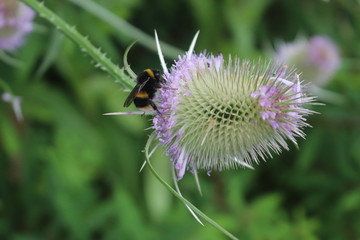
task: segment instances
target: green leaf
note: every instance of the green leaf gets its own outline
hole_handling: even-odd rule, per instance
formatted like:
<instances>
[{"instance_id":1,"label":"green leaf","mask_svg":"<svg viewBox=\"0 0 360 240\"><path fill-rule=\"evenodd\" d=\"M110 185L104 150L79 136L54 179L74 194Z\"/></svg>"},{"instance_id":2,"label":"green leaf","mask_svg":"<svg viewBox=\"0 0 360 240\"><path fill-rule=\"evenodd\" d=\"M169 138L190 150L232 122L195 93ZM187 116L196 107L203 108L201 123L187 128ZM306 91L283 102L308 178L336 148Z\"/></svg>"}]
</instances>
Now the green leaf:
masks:
<instances>
[{"instance_id":1,"label":"green leaf","mask_svg":"<svg viewBox=\"0 0 360 240\"><path fill-rule=\"evenodd\" d=\"M141 44L151 50L156 51L155 42L154 38L145 33L139 29L133 26L121 18L117 16L108 10L99 5L95 2L88 0L70 0L70 1L84 9L90 12L99 18L106 22L114 28L118 34L125 35L130 37L134 40L138 40L140 44ZM161 41L161 44L164 54L165 55L171 58L176 58L183 51Z\"/></svg>"}]
</instances>

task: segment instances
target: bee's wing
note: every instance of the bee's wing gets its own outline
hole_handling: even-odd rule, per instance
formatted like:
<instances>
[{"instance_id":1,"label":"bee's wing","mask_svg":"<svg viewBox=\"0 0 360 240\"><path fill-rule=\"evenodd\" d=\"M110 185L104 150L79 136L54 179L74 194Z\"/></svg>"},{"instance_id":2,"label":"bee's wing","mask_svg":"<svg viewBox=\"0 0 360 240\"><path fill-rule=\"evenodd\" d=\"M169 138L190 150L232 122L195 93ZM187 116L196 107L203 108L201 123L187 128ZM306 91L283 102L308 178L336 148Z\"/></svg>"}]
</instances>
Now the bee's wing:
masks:
<instances>
[{"instance_id":1,"label":"bee's wing","mask_svg":"<svg viewBox=\"0 0 360 240\"><path fill-rule=\"evenodd\" d=\"M134 88L130 93L126 100L125 101L123 106L126 107L130 106L136 96L141 90L150 79L149 77L148 79L141 84L137 84Z\"/></svg>"},{"instance_id":2,"label":"bee's wing","mask_svg":"<svg viewBox=\"0 0 360 240\"><path fill-rule=\"evenodd\" d=\"M140 85L136 85L130 93L125 101L123 106L126 107L127 107L131 104L133 100L136 96L139 91L140 91L139 89Z\"/></svg>"}]
</instances>

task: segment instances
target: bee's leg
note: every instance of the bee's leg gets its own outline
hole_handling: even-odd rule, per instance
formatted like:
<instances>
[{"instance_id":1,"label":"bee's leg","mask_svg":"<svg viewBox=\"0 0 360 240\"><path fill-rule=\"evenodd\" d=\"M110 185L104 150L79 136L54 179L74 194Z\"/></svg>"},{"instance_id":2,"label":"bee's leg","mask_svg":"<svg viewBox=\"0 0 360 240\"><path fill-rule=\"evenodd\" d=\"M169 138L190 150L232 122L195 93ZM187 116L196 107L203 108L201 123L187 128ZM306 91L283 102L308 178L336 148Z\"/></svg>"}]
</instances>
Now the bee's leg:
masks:
<instances>
[{"instance_id":1,"label":"bee's leg","mask_svg":"<svg viewBox=\"0 0 360 240\"><path fill-rule=\"evenodd\" d=\"M150 99L149 100L148 99L149 103L154 110L160 115L161 115L161 113L158 109L155 103Z\"/></svg>"},{"instance_id":2,"label":"bee's leg","mask_svg":"<svg viewBox=\"0 0 360 240\"><path fill-rule=\"evenodd\" d=\"M162 89L169 90L174 90L175 91L179 89L176 88L162 87Z\"/></svg>"}]
</instances>

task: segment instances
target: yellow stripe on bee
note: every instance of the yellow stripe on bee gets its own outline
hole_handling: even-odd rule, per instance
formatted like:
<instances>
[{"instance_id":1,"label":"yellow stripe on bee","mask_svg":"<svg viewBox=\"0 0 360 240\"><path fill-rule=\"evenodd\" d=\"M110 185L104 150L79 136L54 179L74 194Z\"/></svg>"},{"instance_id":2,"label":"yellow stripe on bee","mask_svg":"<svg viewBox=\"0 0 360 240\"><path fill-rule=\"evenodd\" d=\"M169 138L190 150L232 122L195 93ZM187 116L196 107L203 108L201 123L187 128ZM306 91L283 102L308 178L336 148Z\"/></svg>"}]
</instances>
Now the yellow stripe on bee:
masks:
<instances>
[{"instance_id":1,"label":"yellow stripe on bee","mask_svg":"<svg viewBox=\"0 0 360 240\"><path fill-rule=\"evenodd\" d=\"M148 73L151 78L155 78L154 72L150 69L145 69L147 70L143 70Z\"/></svg>"},{"instance_id":2,"label":"yellow stripe on bee","mask_svg":"<svg viewBox=\"0 0 360 240\"><path fill-rule=\"evenodd\" d=\"M147 92L141 91L137 93L136 96L138 98L148 98L149 97Z\"/></svg>"}]
</instances>

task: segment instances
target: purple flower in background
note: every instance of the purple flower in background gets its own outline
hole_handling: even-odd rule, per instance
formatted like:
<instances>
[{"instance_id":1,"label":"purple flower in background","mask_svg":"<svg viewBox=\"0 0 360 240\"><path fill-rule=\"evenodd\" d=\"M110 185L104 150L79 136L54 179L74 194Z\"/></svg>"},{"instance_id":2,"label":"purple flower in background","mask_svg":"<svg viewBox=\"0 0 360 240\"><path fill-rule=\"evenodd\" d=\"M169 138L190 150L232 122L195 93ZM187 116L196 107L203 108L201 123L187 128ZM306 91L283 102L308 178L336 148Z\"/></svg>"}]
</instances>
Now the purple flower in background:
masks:
<instances>
[{"instance_id":1,"label":"purple flower in background","mask_svg":"<svg viewBox=\"0 0 360 240\"><path fill-rule=\"evenodd\" d=\"M20 2L15 0L1 0L0 3L0 49L12 51L21 46L23 43L25 35L29 33L33 28L32 21L35 15L35 13L31 8Z\"/></svg>"},{"instance_id":2,"label":"purple flower in background","mask_svg":"<svg viewBox=\"0 0 360 240\"><path fill-rule=\"evenodd\" d=\"M304 105L313 102L314 98L305 95L298 75L284 67L262 62L253 63L230 58L226 62L222 55L214 56L210 54L187 54L176 61L169 72L164 75L166 82L165 86L160 90L156 100L161 115L156 115L153 120L155 132L160 142L164 146L176 170L178 179L182 178L187 170L196 174L198 169L211 170L218 170L241 167L247 167L252 168L252 164L271 155L271 152L280 153L282 148L289 149L285 140L289 139L296 144L296 137L304 137L303 127L309 126L306 122L306 116L314 112L303 107Z\"/></svg>"},{"instance_id":3,"label":"purple flower in background","mask_svg":"<svg viewBox=\"0 0 360 240\"><path fill-rule=\"evenodd\" d=\"M340 63L340 57L338 49L334 42L326 36L316 36L309 39L301 38L291 43L280 44L276 50L276 61L280 64L286 64L289 66L295 66L301 74L301 79L306 82L311 82L318 86L326 84L333 76L339 67Z\"/></svg>"}]
</instances>

